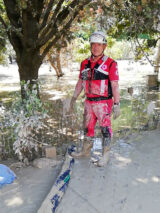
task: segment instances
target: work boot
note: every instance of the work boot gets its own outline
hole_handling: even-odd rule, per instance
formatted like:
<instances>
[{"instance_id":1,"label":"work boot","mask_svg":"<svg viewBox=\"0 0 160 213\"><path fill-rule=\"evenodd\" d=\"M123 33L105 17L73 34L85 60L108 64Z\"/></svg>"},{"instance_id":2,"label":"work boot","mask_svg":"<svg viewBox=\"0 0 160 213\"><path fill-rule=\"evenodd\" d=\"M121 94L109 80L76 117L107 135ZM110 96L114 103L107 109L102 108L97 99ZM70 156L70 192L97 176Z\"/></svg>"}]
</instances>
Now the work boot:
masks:
<instances>
[{"instance_id":1,"label":"work boot","mask_svg":"<svg viewBox=\"0 0 160 213\"><path fill-rule=\"evenodd\" d=\"M110 152L110 147L104 147L104 151L103 155L100 159L96 164L97 166L102 167L103 167L108 164Z\"/></svg>"},{"instance_id":2,"label":"work boot","mask_svg":"<svg viewBox=\"0 0 160 213\"><path fill-rule=\"evenodd\" d=\"M72 157L77 158L85 157L89 157L90 153L90 149L92 148L93 144L93 142L91 141L84 141L82 150L83 151L79 152L74 151L76 152L72 152Z\"/></svg>"},{"instance_id":3,"label":"work boot","mask_svg":"<svg viewBox=\"0 0 160 213\"><path fill-rule=\"evenodd\" d=\"M111 137L110 136L108 137L104 137L103 140L103 153L102 158L101 156L98 162L96 162L96 165L100 167L104 167L106 164L107 166L107 164L109 160L110 153L110 149Z\"/></svg>"}]
</instances>

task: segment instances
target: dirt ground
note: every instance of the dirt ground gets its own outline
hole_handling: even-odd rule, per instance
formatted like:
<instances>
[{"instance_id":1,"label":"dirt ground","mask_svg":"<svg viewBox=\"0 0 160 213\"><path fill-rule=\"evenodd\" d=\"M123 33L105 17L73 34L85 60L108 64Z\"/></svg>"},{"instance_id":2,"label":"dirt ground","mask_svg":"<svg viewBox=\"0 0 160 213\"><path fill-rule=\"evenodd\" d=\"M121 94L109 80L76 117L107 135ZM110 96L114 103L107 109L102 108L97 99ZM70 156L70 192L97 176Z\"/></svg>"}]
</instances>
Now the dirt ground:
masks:
<instances>
[{"instance_id":1,"label":"dirt ground","mask_svg":"<svg viewBox=\"0 0 160 213\"><path fill-rule=\"evenodd\" d=\"M19 170L15 170L15 173L17 177L15 181L11 184L5 186L0 189L0 212L3 213L36 213L40 207L41 204L50 190L50 189L54 183L60 171L60 167L50 168L42 168L44 169L35 168L31 166L30 166L26 168L20 168Z\"/></svg>"},{"instance_id":2,"label":"dirt ground","mask_svg":"<svg viewBox=\"0 0 160 213\"><path fill-rule=\"evenodd\" d=\"M134 135L129 139L116 141L116 143L112 145L109 164L104 168L98 168L91 164L91 162L87 159L76 160L71 179L68 189L59 206L57 213L107 213L160 213L160 168L159 164L160 160L160 131L158 130L148 132L144 132L136 137Z\"/></svg>"}]
</instances>

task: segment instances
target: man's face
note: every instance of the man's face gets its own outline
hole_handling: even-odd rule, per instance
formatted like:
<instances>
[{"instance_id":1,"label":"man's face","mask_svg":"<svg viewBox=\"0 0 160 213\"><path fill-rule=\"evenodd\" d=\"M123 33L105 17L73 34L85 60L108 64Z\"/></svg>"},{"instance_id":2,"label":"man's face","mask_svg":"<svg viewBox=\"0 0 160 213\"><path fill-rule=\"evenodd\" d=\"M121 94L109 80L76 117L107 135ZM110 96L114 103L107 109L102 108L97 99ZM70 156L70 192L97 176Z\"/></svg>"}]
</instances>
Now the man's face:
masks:
<instances>
[{"instance_id":1,"label":"man's face","mask_svg":"<svg viewBox=\"0 0 160 213\"><path fill-rule=\"evenodd\" d=\"M93 56L97 57L102 55L106 47L106 44L96 43L92 43L91 46L91 52Z\"/></svg>"}]
</instances>

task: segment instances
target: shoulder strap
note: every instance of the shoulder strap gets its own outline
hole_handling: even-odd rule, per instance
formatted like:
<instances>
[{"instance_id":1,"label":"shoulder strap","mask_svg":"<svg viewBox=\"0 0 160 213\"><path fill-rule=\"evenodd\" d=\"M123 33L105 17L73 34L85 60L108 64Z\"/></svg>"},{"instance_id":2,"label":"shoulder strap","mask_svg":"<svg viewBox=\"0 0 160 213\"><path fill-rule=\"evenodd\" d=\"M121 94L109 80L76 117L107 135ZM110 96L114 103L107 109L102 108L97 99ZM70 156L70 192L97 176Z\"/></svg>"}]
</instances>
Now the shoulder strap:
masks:
<instances>
[{"instance_id":1,"label":"shoulder strap","mask_svg":"<svg viewBox=\"0 0 160 213\"><path fill-rule=\"evenodd\" d=\"M113 60L110 64L109 66L109 70L114 62L115 63L117 62Z\"/></svg>"},{"instance_id":2,"label":"shoulder strap","mask_svg":"<svg viewBox=\"0 0 160 213\"><path fill-rule=\"evenodd\" d=\"M105 64L106 60L107 62L108 56L104 55L102 59Z\"/></svg>"},{"instance_id":3,"label":"shoulder strap","mask_svg":"<svg viewBox=\"0 0 160 213\"><path fill-rule=\"evenodd\" d=\"M85 68L91 68L90 56L88 59L88 62L85 66Z\"/></svg>"}]
</instances>

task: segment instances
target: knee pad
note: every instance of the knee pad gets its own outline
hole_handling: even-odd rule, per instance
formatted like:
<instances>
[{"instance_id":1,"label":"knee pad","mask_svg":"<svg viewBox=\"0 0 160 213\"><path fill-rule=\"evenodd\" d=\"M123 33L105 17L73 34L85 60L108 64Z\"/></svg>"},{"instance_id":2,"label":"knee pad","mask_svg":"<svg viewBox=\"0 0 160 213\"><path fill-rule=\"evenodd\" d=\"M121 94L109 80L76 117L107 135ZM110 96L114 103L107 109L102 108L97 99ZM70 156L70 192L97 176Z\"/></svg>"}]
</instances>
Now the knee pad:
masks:
<instances>
[{"instance_id":1,"label":"knee pad","mask_svg":"<svg viewBox=\"0 0 160 213\"><path fill-rule=\"evenodd\" d=\"M105 127L101 127L101 131L104 138L111 138L111 133L110 135L109 127L107 126Z\"/></svg>"},{"instance_id":2,"label":"knee pad","mask_svg":"<svg viewBox=\"0 0 160 213\"><path fill-rule=\"evenodd\" d=\"M101 127L101 131L103 136L103 146L110 146L111 140L111 135L109 131L109 127Z\"/></svg>"},{"instance_id":3,"label":"knee pad","mask_svg":"<svg viewBox=\"0 0 160 213\"><path fill-rule=\"evenodd\" d=\"M84 131L84 135L87 135L88 131L88 128L85 128Z\"/></svg>"}]
</instances>

